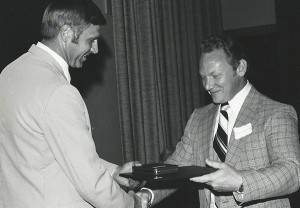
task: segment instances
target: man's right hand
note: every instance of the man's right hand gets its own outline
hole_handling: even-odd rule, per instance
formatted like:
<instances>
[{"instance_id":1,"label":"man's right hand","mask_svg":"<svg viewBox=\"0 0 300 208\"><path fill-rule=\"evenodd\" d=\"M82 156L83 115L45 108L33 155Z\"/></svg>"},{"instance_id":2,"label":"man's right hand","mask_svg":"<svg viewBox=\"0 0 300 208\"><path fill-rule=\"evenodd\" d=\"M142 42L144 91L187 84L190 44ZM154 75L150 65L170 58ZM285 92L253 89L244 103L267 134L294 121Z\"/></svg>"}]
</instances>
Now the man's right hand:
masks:
<instances>
[{"instance_id":1,"label":"man's right hand","mask_svg":"<svg viewBox=\"0 0 300 208\"><path fill-rule=\"evenodd\" d=\"M120 176L119 174L121 173L125 173L132 172L132 166L140 166L141 164L140 162L136 161L131 161L133 162L128 162L124 164L121 166L117 166L112 175L115 181L120 185L131 189L131 190L138 186L143 186L144 184L137 181L131 180L133 179L128 179Z\"/></svg>"}]
</instances>

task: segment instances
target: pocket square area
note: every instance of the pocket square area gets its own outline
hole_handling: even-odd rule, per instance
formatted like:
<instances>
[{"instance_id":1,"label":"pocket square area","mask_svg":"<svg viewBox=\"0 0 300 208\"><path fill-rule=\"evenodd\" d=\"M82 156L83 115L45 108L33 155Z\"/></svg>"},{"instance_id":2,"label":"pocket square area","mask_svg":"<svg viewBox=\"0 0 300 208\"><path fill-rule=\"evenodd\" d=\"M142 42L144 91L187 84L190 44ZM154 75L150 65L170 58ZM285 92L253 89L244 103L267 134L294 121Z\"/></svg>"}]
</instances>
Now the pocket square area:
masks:
<instances>
[{"instance_id":1,"label":"pocket square area","mask_svg":"<svg viewBox=\"0 0 300 208\"><path fill-rule=\"evenodd\" d=\"M245 125L240 127L234 127L233 129L235 137L235 139L239 139L248 135L252 133L252 125L253 124L249 123Z\"/></svg>"}]
</instances>

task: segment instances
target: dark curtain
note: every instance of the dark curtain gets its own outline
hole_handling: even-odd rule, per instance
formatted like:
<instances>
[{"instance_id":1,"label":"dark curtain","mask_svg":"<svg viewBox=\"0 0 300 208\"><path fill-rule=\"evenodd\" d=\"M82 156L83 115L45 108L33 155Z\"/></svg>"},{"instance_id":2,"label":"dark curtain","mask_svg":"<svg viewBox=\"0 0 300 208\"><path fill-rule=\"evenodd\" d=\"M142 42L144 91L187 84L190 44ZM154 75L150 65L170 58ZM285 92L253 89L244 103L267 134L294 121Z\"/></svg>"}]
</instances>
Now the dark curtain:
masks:
<instances>
[{"instance_id":1,"label":"dark curtain","mask_svg":"<svg viewBox=\"0 0 300 208\"><path fill-rule=\"evenodd\" d=\"M117 73L121 131L124 161L138 160L144 163L158 162L164 150L174 148L183 133L187 120L195 108L203 105L207 102L204 90L202 86L198 72L199 46L204 36L222 32L220 0L112 0L112 6L115 48L115 56Z\"/></svg>"}]
</instances>

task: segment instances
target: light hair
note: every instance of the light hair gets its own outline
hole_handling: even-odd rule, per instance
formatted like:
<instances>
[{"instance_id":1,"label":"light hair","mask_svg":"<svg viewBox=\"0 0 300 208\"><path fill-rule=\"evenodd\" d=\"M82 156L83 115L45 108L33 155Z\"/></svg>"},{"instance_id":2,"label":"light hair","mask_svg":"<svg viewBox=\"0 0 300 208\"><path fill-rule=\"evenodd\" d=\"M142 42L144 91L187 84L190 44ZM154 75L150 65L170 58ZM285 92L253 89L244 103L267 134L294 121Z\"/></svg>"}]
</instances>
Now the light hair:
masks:
<instances>
[{"instance_id":1,"label":"light hair","mask_svg":"<svg viewBox=\"0 0 300 208\"><path fill-rule=\"evenodd\" d=\"M90 26L90 24L97 25L103 25L107 23L101 11L95 4L95 3L90 0L55 0L48 5L44 12L41 28L41 34L43 39L48 40L54 39L59 33L63 25L69 25L74 32L75 33L74 37L72 41L75 43L77 42L79 37L84 30Z\"/></svg>"}]
</instances>

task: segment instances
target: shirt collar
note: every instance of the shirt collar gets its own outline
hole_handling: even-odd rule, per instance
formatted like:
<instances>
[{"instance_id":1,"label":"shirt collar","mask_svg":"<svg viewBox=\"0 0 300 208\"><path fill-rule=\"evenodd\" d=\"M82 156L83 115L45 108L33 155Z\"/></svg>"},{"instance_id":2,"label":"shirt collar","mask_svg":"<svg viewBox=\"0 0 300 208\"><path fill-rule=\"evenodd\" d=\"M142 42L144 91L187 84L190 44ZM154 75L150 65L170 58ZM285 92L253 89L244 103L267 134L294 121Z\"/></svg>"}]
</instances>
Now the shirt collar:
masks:
<instances>
[{"instance_id":1,"label":"shirt collar","mask_svg":"<svg viewBox=\"0 0 300 208\"><path fill-rule=\"evenodd\" d=\"M230 101L228 101L230 108L237 114L238 114L247 96L251 89L251 85L247 79L247 83L242 90L237 93Z\"/></svg>"},{"instance_id":2,"label":"shirt collar","mask_svg":"<svg viewBox=\"0 0 300 208\"><path fill-rule=\"evenodd\" d=\"M68 82L70 83L71 79L69 71L69 68L67 63L64 59L51 49L47 46L40 42L37 43L37 47L38 47L44 50L50 54L59 64L63 70L63 72L65 76L66 77Z\"/></svg>"}]
</instances>

